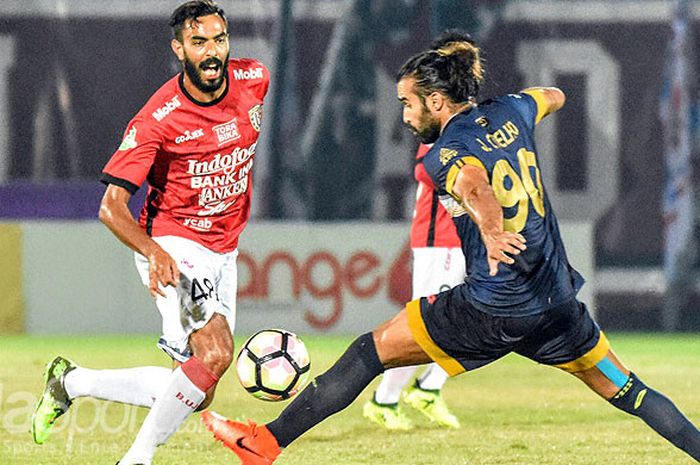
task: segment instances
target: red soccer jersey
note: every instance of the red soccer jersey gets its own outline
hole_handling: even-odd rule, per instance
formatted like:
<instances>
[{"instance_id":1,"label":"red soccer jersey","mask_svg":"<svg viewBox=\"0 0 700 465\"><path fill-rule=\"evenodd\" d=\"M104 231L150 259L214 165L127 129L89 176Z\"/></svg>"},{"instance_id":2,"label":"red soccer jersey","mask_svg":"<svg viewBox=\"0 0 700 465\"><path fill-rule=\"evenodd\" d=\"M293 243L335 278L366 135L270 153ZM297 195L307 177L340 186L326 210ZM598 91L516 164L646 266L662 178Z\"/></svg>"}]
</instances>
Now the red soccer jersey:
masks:
<instances>
[{"instance_id":1,"label":"red soccer jersey","mask_svg":"<svg viewBox=\"0 0 700 465\"><path fill-rule=\"evenodd\" d=\"M410 248L429 247L461 247L461 242L458 236L452 219L439 201L432 182L423 165L422 160L431 146L422 144L418 148L414 173L415 178L418 182L416 203L410 233Z\"/></svg>"},{"instance_id":2,"label":"red soccer jersey","mask_svg":"<svg viewBox=\"0 0 700 465\"><path fill-rule=\"evenodd\" d=\"M182 73L172 78L155 93L128 125L121 145L104 168L102 180L105 184L115 184L125 188L133 194L147 178L149 185L147 198L138 222L151 237L174 235L193 240L216 252L228 252L237 248L238 238L248 221L251 203L251 174L262 115L262 104L269 85L269 72L265 66L253 59L238 58L229 60L226 73L226 90L220 98L210 103L197 102L184 90Z\"/></svg>"}]
</instances>

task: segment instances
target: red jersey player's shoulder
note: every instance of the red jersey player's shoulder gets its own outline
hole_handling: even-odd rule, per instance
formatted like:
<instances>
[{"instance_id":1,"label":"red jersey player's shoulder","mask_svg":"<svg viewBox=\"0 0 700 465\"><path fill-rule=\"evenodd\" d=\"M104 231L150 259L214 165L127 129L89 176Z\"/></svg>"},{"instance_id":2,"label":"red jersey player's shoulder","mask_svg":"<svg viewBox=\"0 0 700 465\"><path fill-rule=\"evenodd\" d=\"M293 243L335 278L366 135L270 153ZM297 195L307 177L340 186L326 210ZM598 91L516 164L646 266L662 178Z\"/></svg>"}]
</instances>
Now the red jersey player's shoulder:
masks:
<instances>
[{"instance_id":1,"label":"red jersey player's shoulder","mask_svg":"<svg viewBox=\"0 0 700 465\"><path fill-rule=\"evenodd\" d=\"M179 89L178 79L180 75L178 74L167 81L155 92L152 95L137 114L136 117L143 120L155 123L161 121L174 110L183 105L183 97L182 93Z\"/></svg>"},{"instance_id":2,"label":"red jersey player's shoulder","mask_svg":"<svg viewBox=\"0 0 700 465\"><path fill-rule=\"evenodd\" d=\"M422 159L428 152L432 146L434 144L420 144L417 150L416 157L416 159Z\"/></svg>"},{"instance_id":3,"label":"red jersey player's shoulder","mask_svg":"<svg viewBox=\"0 0 700 465\"><path fill-rule=\"evenodd\" d=\"M428 152L432 146L432 144L420 144L417 151L416 156L416 163L414 171L414 177L419 183L423 183L428 185L432 190L433 186L433 183L425 169L423 162L422 164L423 159Z\"/></svg>"},{"instance_id":4,"label":"red jersey player's shoulder","mask_svg":"<svg viewBox=\"0 0 700 465\"><path fill-rule=\"evenodd\" d=\"M230 71L230 75L235 82L242 83L251 88L254 88L259 91L258 96L261 98L265 96L269 86L270 76L268 68L258 60L250 58L230 58L228 66Z\"/></svg>"}]
</instances>

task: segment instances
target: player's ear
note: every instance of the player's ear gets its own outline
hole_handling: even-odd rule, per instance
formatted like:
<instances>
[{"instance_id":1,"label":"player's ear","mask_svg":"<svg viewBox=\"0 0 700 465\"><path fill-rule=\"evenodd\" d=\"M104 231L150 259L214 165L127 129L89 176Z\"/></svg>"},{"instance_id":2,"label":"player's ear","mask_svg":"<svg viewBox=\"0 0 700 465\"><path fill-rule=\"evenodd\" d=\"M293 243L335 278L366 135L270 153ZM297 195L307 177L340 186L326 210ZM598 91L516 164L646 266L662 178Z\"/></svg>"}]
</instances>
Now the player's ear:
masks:
<instances>
[{"instance_id":1,"label":"player's ear","mask_svg":"<svg viewBox=\"0 0 700 465\"><path fill-rule=\"evenodd\" d=\"M172 39L171 42L171 47L173 51L177 57L180 62L184 61L184 48L182 43L176 39Z\"/></svg>"},{"instance_id":2,"label":"player's ear","mask_svg":"<svg viewBox=\"0 0 700 465\"><path fill-rule=\"evenodd\" d=\"M433 111L438 111L443 108L444 102L445 104L443 95L438 92L432 92L427 98L428 108Z\"/></svg>"}]
</instances>

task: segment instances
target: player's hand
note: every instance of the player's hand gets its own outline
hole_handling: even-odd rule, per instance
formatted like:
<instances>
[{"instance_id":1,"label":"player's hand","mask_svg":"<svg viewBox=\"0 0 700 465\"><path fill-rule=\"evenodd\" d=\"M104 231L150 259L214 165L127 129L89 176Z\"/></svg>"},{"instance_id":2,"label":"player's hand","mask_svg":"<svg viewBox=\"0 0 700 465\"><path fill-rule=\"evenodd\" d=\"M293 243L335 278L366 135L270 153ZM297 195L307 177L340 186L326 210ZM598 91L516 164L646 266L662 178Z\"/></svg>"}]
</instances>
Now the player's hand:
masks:
<instances>
[{"instance_id":1,"label":"player's hand","mask_svg":"<svg viewBox=\"0 0 700 465\"><path fill-rule=\"evenodd\" d=\"M520 234L502 231L491 234L485 234L483 238L486 249L490 276L496 276L499 263L512 264L516 261L512 257L518 255L527 248L525 244L526 242L525 238Z\"/></svg>"},{"instance_id":2,"label":"player's hand","mask_svg":"<svg viewBox=\"0 0 700 465\"><path fill-rule=\"evenodd\" d=\"M166 251L158 247L147 255L149 266L149 291L154 298L157 294L166 297L165 292L161 289L161 285L164 287L170 285L177 287L180 278L177 263Z\"/></svg>"}]
</instances>

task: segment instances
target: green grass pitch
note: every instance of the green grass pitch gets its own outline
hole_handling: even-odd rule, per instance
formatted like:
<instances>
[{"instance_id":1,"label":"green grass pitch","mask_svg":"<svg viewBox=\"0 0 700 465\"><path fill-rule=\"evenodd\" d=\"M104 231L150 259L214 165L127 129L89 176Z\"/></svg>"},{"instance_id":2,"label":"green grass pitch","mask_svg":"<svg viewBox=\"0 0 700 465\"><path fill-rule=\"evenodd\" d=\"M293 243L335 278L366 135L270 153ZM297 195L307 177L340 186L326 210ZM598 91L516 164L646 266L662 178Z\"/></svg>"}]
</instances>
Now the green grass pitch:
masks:
<instances>
[{"instance_id":1,"label":"green grass pitch","mask_svg":"<svg viewBox=\"0 0 700 465\"><path fill-rule=\"evenodd\" d=\"M462 430L446 431L432 427L415 412L408 412L418 427L410 432L388 433L363 420L360 406L370 397L374 385L346 410L325 421L289 447L278 460L279 465L349 465L362 464L385 465L475 465L486 464L579 465L623 463L658 465L681 465L695 462L659 437L645 425L607 405L572 376L512 355L494 364L448 381L443 395L462 423ZM28 432L31 413L41 389L43 365L56 354L67 356L83 366L98 368L169 364L167 358L155 346L154 337L16 337L0 336L0 464L25 465L79 465L114 464L128 447L146 410L90 400L78 400L58 424L57 430L45 446L34 445ZM700 424L700 335L663 336L609 334L615 352L648 384L667 394L696 424ZM153 464L236 464L238 460L204 431L196 414L160 449ZM249 417L263 422L272 419L286 404L261 402L243 392L231 370L220 383L213 409L228 416L241 419ZM311 354L313 376L324 371L350 342L350 338L310 336L304 338Z\"/></svg>"}]
</instances>

